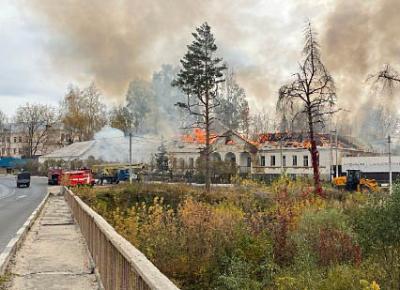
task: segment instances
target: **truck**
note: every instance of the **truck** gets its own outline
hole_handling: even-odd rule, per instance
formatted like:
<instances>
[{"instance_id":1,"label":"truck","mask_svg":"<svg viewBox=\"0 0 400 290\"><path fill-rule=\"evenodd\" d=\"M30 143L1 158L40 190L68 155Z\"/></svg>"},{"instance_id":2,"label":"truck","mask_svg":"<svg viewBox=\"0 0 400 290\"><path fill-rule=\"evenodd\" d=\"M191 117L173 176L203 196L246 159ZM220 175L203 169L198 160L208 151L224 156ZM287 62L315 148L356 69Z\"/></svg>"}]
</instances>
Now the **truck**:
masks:
<instances>
[{"instance_id":1,"label":"truck","mask_svg":"<svg viewBox=\"0 0 400 290\"><path fill-rule=\"evenodd\" d=\"M130 168L132 168L132 178L135 179L137 178L137 173L144 169L144 165L140 163L141 164L135 164L131 165L127 164L118 163L116 164L103 164L91 166L95 177L99 184L103 184L105 182L111 184L117 184L122 181L129 181L130 177Z\"/></svg>"},{"instance_id":2,"label":"truck","mask_svg":"<svg viewBox=\"0 0 400 290\"><path fill-rule=\"evenodd\" d=\"M78 169L80 170L76 170L64 171L62 172L61 183L61 185L72 187L77 186L94 186L95 182L95 180L92 173L90 169Z\"/></svg>"}]
</instances>

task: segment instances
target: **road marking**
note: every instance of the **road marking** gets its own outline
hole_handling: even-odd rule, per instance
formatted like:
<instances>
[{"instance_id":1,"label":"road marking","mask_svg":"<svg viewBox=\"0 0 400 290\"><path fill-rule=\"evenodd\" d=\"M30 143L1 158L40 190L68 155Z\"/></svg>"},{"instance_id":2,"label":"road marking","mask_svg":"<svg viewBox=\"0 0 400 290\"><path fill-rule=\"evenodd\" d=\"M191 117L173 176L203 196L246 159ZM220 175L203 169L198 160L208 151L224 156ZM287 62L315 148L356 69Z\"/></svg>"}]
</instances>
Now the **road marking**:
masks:
<instances>
[{"instance_id":1,"label":"road marking","mask_svg":"<svg viewBox=\"0 0 400 290\"><path fill-rule=\"evenodd\" d=\"M28 195L20 195L22 196L17 196L16 199L20 199L26 197Z\"/></svg>"}]
</instances>

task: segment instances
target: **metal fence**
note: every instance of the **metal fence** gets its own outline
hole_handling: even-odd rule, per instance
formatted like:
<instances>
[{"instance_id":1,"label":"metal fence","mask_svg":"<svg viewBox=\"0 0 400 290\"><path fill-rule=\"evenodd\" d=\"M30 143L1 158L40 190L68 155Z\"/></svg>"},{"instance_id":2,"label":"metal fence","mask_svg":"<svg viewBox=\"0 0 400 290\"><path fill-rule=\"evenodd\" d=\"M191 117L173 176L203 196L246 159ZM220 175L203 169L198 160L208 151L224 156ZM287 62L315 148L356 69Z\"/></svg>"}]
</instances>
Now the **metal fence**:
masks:
<instances>
[{"instance_id":1,"label":"metal fence","mask_svg":"<svg viewBox=\"0 0 400 290\"><path fill-rule=\"evenodd\" d=\"M100 276L100 278L105 290L144 290L153 289L162 290L180 290L152 264L141 252L115 231L115 229L68 189L64 187L64 195L76 221L79 225Z\"/></svg>"}]
</instances>

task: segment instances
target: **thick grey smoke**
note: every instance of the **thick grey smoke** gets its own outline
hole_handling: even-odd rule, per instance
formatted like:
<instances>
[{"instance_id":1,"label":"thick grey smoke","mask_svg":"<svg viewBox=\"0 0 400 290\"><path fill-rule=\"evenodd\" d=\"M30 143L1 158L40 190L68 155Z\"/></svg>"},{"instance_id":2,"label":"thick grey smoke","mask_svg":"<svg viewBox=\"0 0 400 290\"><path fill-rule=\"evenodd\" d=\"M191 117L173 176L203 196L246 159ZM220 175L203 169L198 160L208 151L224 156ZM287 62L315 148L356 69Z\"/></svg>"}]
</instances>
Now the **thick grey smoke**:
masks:
<instances>
[{"instance_id":1,"label":"thick grey smoke","mask_svg":"<svg viewBox=\"0 0 400 290\"><path fill-rule=\"evenodd\" d=\"M398 37L398 27L400 27L400 17L398 17L398 11L400 11L400 1L392 0L371 1L357 0L351 1L337 0L333 10L329 15L324 25L325 29L322 33L322 37L323 53L327 66L331 71L338 85L339 90L338 92L341 102L350 109L358 102L372 101L367 97L370 95L371 83L366 82L368 75L375 73L386 63L390 63L396 66L399 64L400 56L400 40Z\"/></svg>"},{"instance_id":2,"label":"thick grey smoke","mask_svg":"<svg viewBox=\"0 0 400 290\"><path fill-rule=\"evenodd\" d=\"M400 0L380 0L376 1L360 0L281 1L243 0L197 0L149 1L133 0L105 1L101 0L68 0L64 1L44 0L20 0L36 15L38 20L46 23L51 35L48 45L56 73L66 71L72 75L80 71L82 75L94 80L106 94L122 99L130 81L137 78L147 79L165 63L178 64L186 49L186 45L192 41L191 32L204 21L208 21L212 27L222 56L234 68L240 84L254 101L249 104L274 106L279 88L297 69L297 62L301 56L303 38L301 32L306 20L310 18L319 34L322 58L337 83L339 106L360 114L364 113L364 104L371 101L368 85L365 81L368 75L378 70L383 63L390 63L399 68L400 41L397 31L400 24Z\"/></svg>"},{"instance_id":3,"label":"thick grey smoke","mask_svg":"<svg viewBox=\"0 0 400 290\"><path fill-rule=\"evenodd\" d=\"M195 27L206 21L219 24L218 38L227 39L241 38L245 32L240 29L240 17L245 17L246 12L238 13L239 7L252 6L254 1L237 1L233 4L229 0L217 1L208 0L202 1L188 1L184 0L168 1L151 0L147 1L133 0L108 1L98 0L75 0L65 1L41 0L33 0L25 2L41 19L46 21L51 32L56 36L56 41L50 41L52 57L59 70L67 69L77 63L91 76L102 89L111 95L121 95L126 91L129 81L135 78L149 79L154 71L159 69L162 64L167 63L178 64L186 49L186 45L192 40L191 34ZM232 45L229 41L222 40L226 45Z\"/></svg>"}]
</instances>

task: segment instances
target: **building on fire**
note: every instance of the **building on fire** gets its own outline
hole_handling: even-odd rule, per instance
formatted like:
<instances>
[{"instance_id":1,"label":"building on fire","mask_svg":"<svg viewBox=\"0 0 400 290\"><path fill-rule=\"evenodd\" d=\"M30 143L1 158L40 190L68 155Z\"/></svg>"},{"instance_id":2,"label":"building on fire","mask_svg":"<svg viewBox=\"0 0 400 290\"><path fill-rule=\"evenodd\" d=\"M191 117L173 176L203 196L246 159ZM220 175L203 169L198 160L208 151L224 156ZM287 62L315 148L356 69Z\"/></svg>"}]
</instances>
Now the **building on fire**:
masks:
<instances>
[{"instance_id":1,"label":"building on fire","mask_svg":"<svg viewBox=\"0 0 400 290\"><path fill-rule=\"evenodd\" d=\"M285 173L293 177L306 176L311 176L313 172L311 161L311 154L309 150L309 143L307 134L297 133L276 133L260 134L257 142L250 141L231 129L221 134L213 136L211 144L211 160L228 161L235 167L238 174L247 175L265 180L271 180ZM336 147L335 136L328 134L316 134L316 140L319 152L319 163L321 178L327 180L330 173L334 174L337 163L340 174L342 158L350 156L370 156L375 154L354 140L339 136ZM171 141L167 147L171 167L175 172L182 173L188 170L195 170L200 158L200 152L205 146L204 132L199 129L195 129L192 134L185 135L179 140Z\"/></svg>"}]
</instances>

